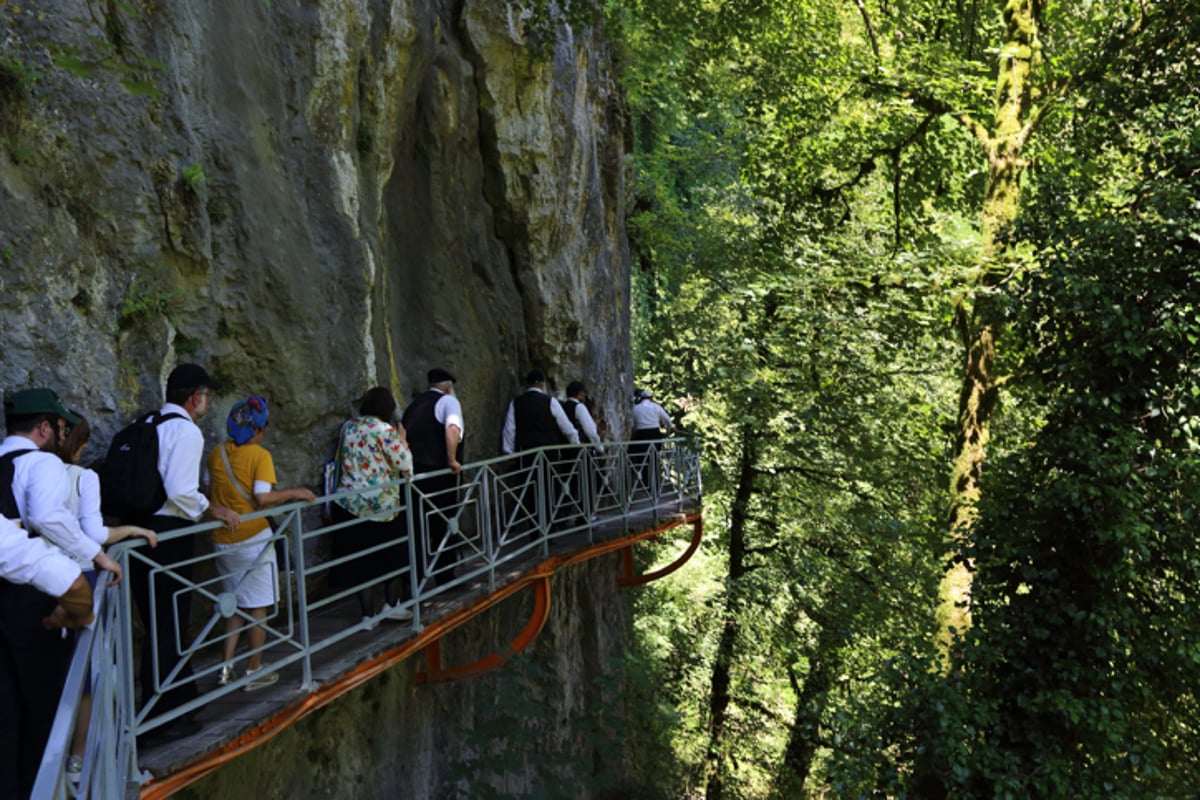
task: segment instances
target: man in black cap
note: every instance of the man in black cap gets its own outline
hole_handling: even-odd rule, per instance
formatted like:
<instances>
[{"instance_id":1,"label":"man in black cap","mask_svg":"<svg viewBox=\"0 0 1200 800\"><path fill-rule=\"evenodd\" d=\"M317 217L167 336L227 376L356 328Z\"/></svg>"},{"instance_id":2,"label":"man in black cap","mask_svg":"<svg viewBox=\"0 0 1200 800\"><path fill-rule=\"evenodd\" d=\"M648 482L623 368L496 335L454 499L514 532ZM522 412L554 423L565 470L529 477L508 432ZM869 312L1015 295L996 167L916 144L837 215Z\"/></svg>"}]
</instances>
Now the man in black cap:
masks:
<instances>
[{"instance_id":1,"label":"man in black cap","mask_svg":"<svg viewBox=\"0 0 1200 800\"><path fill-rule=\"evenodd\" d=\"M461 464L461 446L464 429L461 405L454 393L455 376L443 369L434 367L427 374L428 388L408 405L400 420L407 433L408 444L412 453L414 476L437 472L442 474L425 478L415 477L415 487L428 498L428 503L413 510L427 521L428 542L420 534L420 526L413 532L417 561L415 568L418 587L425 578L428 570L433 567L433 584L445 584L454 578L453 571L461 549L454 543L445 541L449 518L455 513L458 499L457 489ZM436 566L430 564L430 558L440 551Z\"/></svg>"},{"instance_id":2,"label":"man in black cap","mask_svg":"<svg viewBox=\"0 0 1200 800\"><path fill-rule=\"evenodd\" d=\"M0 581L0 707L4 708L0 730L0 796L29 796L47 740L71 657L72 640L64 640L58 630L46 630L42 620L55 614L57 601L34 586ZM80 419L69 411L52 389L36 388L4 394L4 410L7 435L0 445L0 513L11 520L21 520L27 535L34 532L76 560L113 571L115 583L121 579L121 568L80 528L77 516L66 505L71 484L64 464L54 451L70 427Z\"/></svg>"},{"instance_id":3,"label":"man in black cap","mask_svg":"<svg viewBox=\"0 0 1200 800\"><path fill-rule=\"evenodd\" d=\"M143 557L130 562L131 588L145 631L154 631L153 644L150 636L142 643L141 684L143 706L155 698L161 686L184 657L178 650L188 650L192 567L188 562L195 554L194 536L171 538L161 535L194 524L202 519L216 519L235 530L241 519L230 509L209 502L198 486L205 446L204 437L196 422L208 412L214 392L223 386L198 364L177 365L168 378L164 404L158 414L159 473L167 500L148 519L137 522L160 534L156 549L140 551ZM190 663L185 663L170 682L181 684L157 696L151 717L169 711L199 696ZM197 733L201 728L189 713L156 733L165 739ZM151 591L154 597L154 616L151 615ZM166 570L179 575L182 580L174 579Z\"/></svg>"},{"instance_id":4,"label":"man in black cap","mask_svg":"<svg viewBox=\"0 0 1200 800\"><path fill-rule=\"evenodd\" d=\"M545 392L546 377L541 370L533 369L525 375L525 391L509 403L502 434L502 450L507 454L555 445L579 443L579 434L569 420L559 401ZM549 480L543 486L549 508L555 508L558 499L553 493L561 485L557 478L561 470L562 455L557 451L549 451L550 469L547 476ZM526 477L526 485L520 490L522 507L527 518L536 517L536 503L532 486ZM523 476L535 466L537 455L521 455L520 466Z\"/></svg>"}]
</instances>

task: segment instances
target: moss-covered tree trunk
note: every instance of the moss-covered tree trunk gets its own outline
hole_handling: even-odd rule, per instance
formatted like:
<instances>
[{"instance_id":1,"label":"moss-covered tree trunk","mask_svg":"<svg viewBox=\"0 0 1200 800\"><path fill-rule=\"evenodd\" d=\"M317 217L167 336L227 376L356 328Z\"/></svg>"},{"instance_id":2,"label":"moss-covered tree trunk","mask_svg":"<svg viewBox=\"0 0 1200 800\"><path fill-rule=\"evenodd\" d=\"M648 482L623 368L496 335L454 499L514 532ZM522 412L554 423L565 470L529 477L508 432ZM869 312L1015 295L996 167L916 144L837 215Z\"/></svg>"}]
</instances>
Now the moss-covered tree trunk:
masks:
<instances>
[{"instance_id":1,"label":"moss-covered tree trunk","mask_svg":"<svg viewBox=\"0 0 1200 800\"><path fill-rule=\"evenodd\" d=\"M965 350L955 453L951 482L951 506L948 529L951 564L943 580L939 597L938 640L946 650L952 645L956 632L964 631L970 622L970 566L955 556L972 532L989 434L989 422L997 400L998 377L995 373L995 350L1000 331L993 293L1008 270L1006 263L1006 234L1018 210L1021 177L1024 170L1023 150L1032 125L1037 94L1033 74L1040 58L1036 0L1003 0L1002 9L1007 41L1001 50L993 125L990 132L980 125L965 121L986 151L988 173L981 215L982 241L980 270L975 292L957 308L956 317Z\"/></svg>"}]
</instances>

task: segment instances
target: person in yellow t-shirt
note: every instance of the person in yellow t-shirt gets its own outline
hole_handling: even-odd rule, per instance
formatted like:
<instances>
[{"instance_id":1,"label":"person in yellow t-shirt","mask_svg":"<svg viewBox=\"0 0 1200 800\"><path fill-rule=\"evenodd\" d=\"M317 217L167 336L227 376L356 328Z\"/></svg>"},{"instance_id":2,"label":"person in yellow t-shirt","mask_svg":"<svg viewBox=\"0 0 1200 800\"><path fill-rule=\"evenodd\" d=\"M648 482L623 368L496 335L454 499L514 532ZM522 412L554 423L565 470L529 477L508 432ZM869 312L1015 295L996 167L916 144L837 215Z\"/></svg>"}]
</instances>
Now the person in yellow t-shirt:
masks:
<instances>
[{"instance_id":1,"label":"person in yellow t-shirt","mask_svg":"<svg viewBox=\"0 0 1200 800\"><path fill-rule=\"evenodd\" d=\"M236 596L238 611L227 618L224 646L224 663L219 681L223 685L235 679L233 660L240 633L248 618L255 620L247 632L251 652L247 661L246 675L251 679L243 689L253 691L270 685L278 681L278 673L263 673L261 661L266 632L263 626L268 610L278 602L277 566L270 522L265 518L243 520L235 530L224 527L213 530L218 571L223 575L223 592ZM275 489L276 476L271 453L260 444L268 431L269 417L267 402L263 397L251 396L234 404L229 413L226 426L229 439L209 452L207 467L210 478L210 499L244 516L267 506L290 501L315 501L315 495L309 488Z\"/></svg>"}]
</instances>

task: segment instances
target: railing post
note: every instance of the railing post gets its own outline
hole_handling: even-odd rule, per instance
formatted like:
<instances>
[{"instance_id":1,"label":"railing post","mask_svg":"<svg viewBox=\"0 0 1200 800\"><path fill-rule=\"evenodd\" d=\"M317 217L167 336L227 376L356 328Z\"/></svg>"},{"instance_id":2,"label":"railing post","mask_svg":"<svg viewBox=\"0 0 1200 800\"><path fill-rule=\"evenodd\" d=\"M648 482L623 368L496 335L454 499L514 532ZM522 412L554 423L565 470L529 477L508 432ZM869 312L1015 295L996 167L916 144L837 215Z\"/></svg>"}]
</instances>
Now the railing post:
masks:
<instances>
[{"instance_id":1,"label":"railing post","mask_svg":"<svg viewBox=\"0 0 1200 800\"><path fill-rule=\"evenodd\" d=\"M423 563L424 557L418 554L418 549L427 556L429 547L419 548L415 547L416 537L420 536L424 537L427 532L421 529L428 516L423 512L419 518L419 523L414 519L413 506L415 493L413 489L413 482L411 477L404 482L404 511L406 522L407 540L405 544L408 550L408 574L406 578L410 587L409 595L413 602L413 629L419 632L422 628L420 617L420 605L419 588L417 582L417 562L420 557ZM427 565L422 563L420 572L424 574ZM397 604L402 603L398 597ZM420 495L423 501L424 496Z\"/></svg>"},{"instance_id":2,"label":"railing post","mask_svg":"<svg viewBox=\"0 0 1200 800\"><path fill-rule=\"evenodd\" d=\"M297 578L295 585L300 643L304 654L301 660L302 674L302 686L310 692L314 687L312 663L311 636L310 632L306 574L306 557L303 532L302 516L298 509L293 513L292 530L290 537L292 552L291 560L294 565Z\"/></svg>"}]
</instances>

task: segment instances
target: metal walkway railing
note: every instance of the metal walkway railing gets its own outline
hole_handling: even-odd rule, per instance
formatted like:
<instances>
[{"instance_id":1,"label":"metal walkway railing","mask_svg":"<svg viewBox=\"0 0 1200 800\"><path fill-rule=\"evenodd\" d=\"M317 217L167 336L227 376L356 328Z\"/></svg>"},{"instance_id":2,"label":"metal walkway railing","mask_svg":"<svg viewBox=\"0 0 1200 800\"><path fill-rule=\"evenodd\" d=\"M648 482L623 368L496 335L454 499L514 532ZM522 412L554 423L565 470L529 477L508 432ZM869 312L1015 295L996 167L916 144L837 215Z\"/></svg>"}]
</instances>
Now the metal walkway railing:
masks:
<instances>
[{"instance_id":1,"label":"metal walkway railing","mask_svg":"<svg viewBox=\"0 0 1200 800\"><path fill-rule=\"evenodd\" d=\"M90 692L92 703L79 796L111 798L137 796L141 785L152 777L138 767L138 738L244 688L247 677L213 688L221 667L226 618L243 615L242 633L259 624L267 636L261 651L264 672L299 668L301 691L314 691L313 658L374 627L385 614L335 629L312 624L324 612L353 601L356 592L392 580L407 581L412 631L423 631L422 603L482 585L490 596L502 592L514 565L550 555L551 547L590 548L604 532L631 526L697 508L701 492L699 455L689 441L677 438L660 441L551 447L464 465L456 487L426 492L422 484L449 474L449 469L401 481L401 507L408 535L372 548L407 547L409 564L362 585L328 590L328 571L371 550L336 559L325 557L331 538L365 520L329 524L318 508L350 496L352 491L320 498L316 503L293 503L248 515L244 519L271 515L279 526L271 538L282 551L279 601L261 623L237 608L236 595L222 591L222 577L214 567L216 552L201 552L185 562L161 565L149 560L142 542L122 542L110 551L128 576L133 562L148 564L151 581L172 580L176 596L190 595L192 619L175 619L176 641L158 642L155 636L136 634L130 579L110 589L104 572L97 586L95 628L81 632L33 796L36 800L74 796L63 775L81 696ZM165 647L179 663L165 675L155 669L151 692L139 687L136 651ZM198 695L184 704L165 709L164 694L192 683ZM196 535L220 526L210 521L160 535L160 541ZM150 615L174 614L178 606L154 608ZM243 665L250 653L244 646L234 659ZM137 706L138 687L146 702Z\"/></svg>"}]
</instances>

